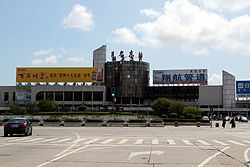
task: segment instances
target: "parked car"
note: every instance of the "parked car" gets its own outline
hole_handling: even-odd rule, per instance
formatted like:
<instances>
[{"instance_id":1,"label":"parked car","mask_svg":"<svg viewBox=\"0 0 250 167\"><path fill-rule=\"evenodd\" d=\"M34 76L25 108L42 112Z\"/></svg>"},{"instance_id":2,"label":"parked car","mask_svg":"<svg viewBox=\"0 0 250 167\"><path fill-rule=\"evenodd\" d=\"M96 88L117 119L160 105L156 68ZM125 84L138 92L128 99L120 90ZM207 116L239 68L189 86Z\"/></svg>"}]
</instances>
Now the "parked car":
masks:
<instances>
[{"instance_id":1,"label":"parked car","mask_svg":"<svg viewBox=\"0 0 250 167\"><path fill-rule=\"evenodd\" d=\"M28 119L24 118L16 118L12 119L8 120L8 121L4 126L4 136L6 137L10 134L11 137L14 134L24 134L25 136L32 135L32 126Z\"/></svg>"},{"instance_id":2,"label":"parked car","mask_svg":"<svg viewBox=\"0 0 250 167\"><path fill-rule=\"evenodd\" d=\"M243 116L241 118L242 123L243 122L248 122L248 121L247 117Z\"/></svg>"},{"instance_id":3,"label":"parked car","mask_svg":"<svg viewBox=\"0 0 250 167\"><path fill-rule=\"evenodd\" d=\"M202 119L205 120L209 120L209 117L207 116L203 116Z\"/></svg>"}]
</instances>

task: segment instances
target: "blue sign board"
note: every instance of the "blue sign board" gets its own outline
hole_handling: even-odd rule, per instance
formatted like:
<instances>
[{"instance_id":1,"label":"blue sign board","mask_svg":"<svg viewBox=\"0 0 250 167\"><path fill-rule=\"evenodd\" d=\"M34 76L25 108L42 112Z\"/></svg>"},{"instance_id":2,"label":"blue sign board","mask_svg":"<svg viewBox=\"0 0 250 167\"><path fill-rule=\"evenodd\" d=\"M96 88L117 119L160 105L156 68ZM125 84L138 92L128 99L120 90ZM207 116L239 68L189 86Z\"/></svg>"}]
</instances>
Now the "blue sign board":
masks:
<instances>
[{"instance_id":1,"label":"blue sign board","mask_svg":"<svg viewBox=\"0 0 250 167\"><path fill-rule=\"evenodd\" d=\"M154 70L153 73L153 84L205 84L206 86L207 82L207 69L190 69L186 70Z\"/></svg>"},{"instance_id":2,"label":"blue sign board","mask_svg":"<svg viewBox=\"0 0 250 167\"><path fill-rule=\"evenodd\" d=\"M238 94L245 95L243 94L247 95L245 94L250 94L250 81L236 81L236 94Z\"/></svg>"}]
</instances>

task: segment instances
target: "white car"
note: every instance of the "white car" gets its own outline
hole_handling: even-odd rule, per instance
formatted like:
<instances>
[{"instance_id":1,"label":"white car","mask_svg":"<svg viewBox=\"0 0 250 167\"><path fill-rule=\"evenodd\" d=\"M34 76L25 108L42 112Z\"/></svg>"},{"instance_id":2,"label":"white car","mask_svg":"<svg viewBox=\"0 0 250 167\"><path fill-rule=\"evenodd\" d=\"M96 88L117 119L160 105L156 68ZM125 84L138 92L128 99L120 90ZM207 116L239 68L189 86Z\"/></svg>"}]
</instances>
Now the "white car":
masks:
<instances>
[{"instance_id":1,"label":"white car","mask_svg":"<svg viewBox=\"0 0 250 167\"><path fill-rule=\"evenodd\" d=\"M242 122L248 122L248 121L247 117L243 116L241 118Z\"/></svg>"},{"instance_id":2,"label":"white car","mask_svg":"<svg viewBox=\"0 0 250 167\"><path fill-rule=\"evenodd\" d=\"M209 120L209 117L207 116L203 116L202 119L205 120Z\"/></svg>"}]
</instances>

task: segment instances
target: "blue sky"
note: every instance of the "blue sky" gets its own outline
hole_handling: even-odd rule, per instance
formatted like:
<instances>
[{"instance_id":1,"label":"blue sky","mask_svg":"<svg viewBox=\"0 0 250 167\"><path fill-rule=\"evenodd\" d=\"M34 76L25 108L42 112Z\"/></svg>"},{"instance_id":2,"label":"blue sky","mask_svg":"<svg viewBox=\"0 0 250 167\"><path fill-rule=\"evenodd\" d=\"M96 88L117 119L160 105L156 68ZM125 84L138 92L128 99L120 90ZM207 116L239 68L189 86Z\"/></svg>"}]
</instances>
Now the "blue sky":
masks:
<instances>
[{"instance_id":1,"label":"blue sky","mask_svg":"<svg viewBox=\"0 0 250 167\"><path fill-rule=\"evenodd\" d=\"M208 69L209 84L221 84L221 71L225 70L235 75L237 80L245 80L250 79L250 0L153 0L107 0L103 1L97 0L26 0L22 1L6 0L0 2L0 47L0 53L1 57L0 66L0 86L10 86L15 85L15 73L16 67L92 67L92 51L103 45L107 45L107 60L111 61L110 52L115 51L116 57L122 49L127 57L131 49L136 54L143 51L144 61L150 62L151 76L152 79L152 70L193 69Z\"/></svg>"}]
</instances>

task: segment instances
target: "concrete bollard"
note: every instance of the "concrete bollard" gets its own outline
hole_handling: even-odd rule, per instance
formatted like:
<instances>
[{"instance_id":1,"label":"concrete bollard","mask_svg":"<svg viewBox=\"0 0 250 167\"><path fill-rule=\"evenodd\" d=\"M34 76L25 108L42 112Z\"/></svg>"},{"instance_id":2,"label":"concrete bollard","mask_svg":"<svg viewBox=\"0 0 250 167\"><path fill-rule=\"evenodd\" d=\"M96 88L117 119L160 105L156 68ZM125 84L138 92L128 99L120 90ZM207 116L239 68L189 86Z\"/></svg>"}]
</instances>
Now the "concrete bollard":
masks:
<instances>
[{"instance_id":1,"label":"concrete bollard","mask_svg":"<svg viewBox=\"0 0 250 167\"><path fill-rule=\"evenodd\" d=\"M175 121L174 124L175 128L176 127L180 126L178 125L178 121Z\"/></svg>"},{"instance_id":2,"label":"concrete bollard","mask_svg":"<svg viewBox=\"0 0 250 167\"><path fill-rule=\"evenodd\" d=\"M217 123L216 122L215 127L219 127L219 123Z\"/></svg>"},{"instance_id":3,"label":"concrete bollard","mask_svg":"<svg viewBox=\"0 0 250 167\"><path fill-rule=\"evenodd\" d=\"M200 122L197 122L197 127L200 127Z\"/></svg>"}]
</instances>

